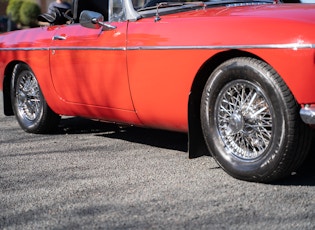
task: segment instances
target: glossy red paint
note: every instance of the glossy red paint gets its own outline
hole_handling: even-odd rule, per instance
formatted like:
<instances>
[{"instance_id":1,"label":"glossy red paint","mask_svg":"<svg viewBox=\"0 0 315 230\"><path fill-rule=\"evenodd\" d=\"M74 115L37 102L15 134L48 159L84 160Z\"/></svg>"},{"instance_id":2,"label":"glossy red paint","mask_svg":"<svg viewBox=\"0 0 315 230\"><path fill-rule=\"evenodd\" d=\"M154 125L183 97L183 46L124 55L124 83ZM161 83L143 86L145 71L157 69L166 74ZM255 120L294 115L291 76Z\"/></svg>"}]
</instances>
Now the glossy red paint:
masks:
<instances>
[{"instance_id":1,"label":"glossy red paint","mask_svg":"<svg viewBox=\"0 0 315 230\"><path fill-rule=\"evenodd\" d=\"M128 28L128 47L141 47L141 48L128 51L128 66L131 90L134 103L138 115L143 122L148 125L166 128L171 124L178 130L187 131L187 112L188 98L193 81L202 65L220 52L236 49L255 55L264 60L276 69L284 79L300 103L315 103L315 92L313 88L315 66L313 62L314 49L281 48L282 45L295 44L314 44L315 39L314 26L315 18L314 9L301 6L308 19L307 23L295 22L289 18L290 13L295 12L292 6L283 5L283 7L270 5L254 7L228 8L224 7L212 10L202 10L173 15L161 16L160 22L154 22L154 18L142 19L136 22L130 22ZM298 76L303 76L304 81L297 81ZM161 51L155 47L164 47ZM281 24L281 33L278 32ZM292 16L298 16L297 12ZM211 47L205 49L199 47Z\"/></svg>"},{"instance_id":2,"label":"glossy red paint","mask_svg":"<svg viewBox=\"0 0 315 230\"><path fill-rule=\"evenodd\" d=\"M32 68L49 105L57 114L81 116L144 126L188 132L188 101L192 85L200 69L207 63L211 64L212 58L225 52L236 50L263 60L271 65L285 81L300 104L315 104L314 78L315 74L314 52L315 36L315 7L304 5L269 5L233 7L217 7L161 16L161 21L154 22L154 16L129 22L115 22L111 24L117 26L116 30L106 31L84 28L78 24L66 26L54 26L15 32L0 36L0 82L3 82L7 67L6 77L10 77L10 62L24 62ZM57 36L65 40L53 39Z\"/></svg>"}]
</instances>

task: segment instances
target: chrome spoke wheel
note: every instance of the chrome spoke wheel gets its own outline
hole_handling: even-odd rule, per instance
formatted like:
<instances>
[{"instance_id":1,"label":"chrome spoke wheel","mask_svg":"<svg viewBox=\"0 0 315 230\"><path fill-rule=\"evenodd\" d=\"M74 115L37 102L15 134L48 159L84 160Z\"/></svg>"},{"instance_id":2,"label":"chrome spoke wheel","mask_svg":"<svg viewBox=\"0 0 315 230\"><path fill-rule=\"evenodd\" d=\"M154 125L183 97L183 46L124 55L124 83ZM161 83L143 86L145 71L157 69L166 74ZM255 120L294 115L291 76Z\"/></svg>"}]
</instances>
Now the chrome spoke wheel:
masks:
<instances>
[{"instance_id":1,"label":"chrome spoke wheel","mask_svg":"<svg viewBox=\"0 0 315 230\"><path fill-rule=\"evenodd\" d=\"M211 74L205 85L202 95L200 107L200 120L205 142L210 154L225 171L236 178L250 181L267 182L280 179L288 175L300 166L308 152L312 133L308 126L302 123L298 113L299 107L288 87L279 75L273 68L263 61L248 57L238 57L226 61L216 68Z\"/></svg>"},{"instance_id":2,"label":"chrome spoke wheel","mask_svg":"<svg viewBox=\"0 0 315 230\"><path fill-rule=\"evenodd\" d=\"M17 80L16 86L16 93L17 111L22 118L30 121L34 121L39 116L42 111L42 107L43 107L40 94L38 83L34 75L29 71L25 71L21 74Z\"/></svg>"},{"instance_id":3,"label":"chrome spoke wheel","mask_svg":"<svg viewBox=\"0 0 315 230\"><path fill-rule=\"evenodd\" d=\"M243 160L253 160L263 155L270 145L272 138L273 125L272 122L272 109L261 89L249 82L244 80L235 80L226 85L222 90L219 95L216 102L215 109L217 130L223 142L227 152Z\"/></svg>"},{"instance_id":4,"label":"chrome spoke wheel","mask_svg":"<svg viewBox=\"0 0 315 230\"><path fill-rule=\"evenodd\" d=\"M17 64L14 69L13 72L11 84L11 101L13 110L18 122L23 129L28 132L33 133L46 133L56 129L60 119L60 116L52 111L48 105L43 95L40 87L36 77L31 69L27 65L23 64Z\"/></svg>"}]
</instances>

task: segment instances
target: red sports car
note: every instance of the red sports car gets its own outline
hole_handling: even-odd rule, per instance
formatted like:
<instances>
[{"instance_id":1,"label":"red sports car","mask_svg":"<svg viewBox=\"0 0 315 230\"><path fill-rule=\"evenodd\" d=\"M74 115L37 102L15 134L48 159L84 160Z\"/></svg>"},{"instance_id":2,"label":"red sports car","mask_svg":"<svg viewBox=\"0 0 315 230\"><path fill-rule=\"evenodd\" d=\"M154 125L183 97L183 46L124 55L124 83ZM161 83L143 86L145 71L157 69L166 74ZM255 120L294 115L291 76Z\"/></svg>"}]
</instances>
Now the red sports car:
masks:
<instances>
[{"instance_id":1,"label":"red sports car","mask_svg":"<svg viewBox=\"0 0 315 230\"><path fill-rule=\"evenodd\" d=\"M3 93L5 115L15 115L20 125L27 133L46 133L56 128L62 115L77 116L138 126L187 132L189 137L189 157L211 155L225 171L236 178L249 181L268 182L283 178L298 168L308 154L313 137L315 118L315 4L287 4L266 0L187 1L133 0L73 0L71 13L56 9L56 13L40 15L39 19L49 24L42 27L6 33L0 36L0 89Z\"/></svg>"}]
</instances>

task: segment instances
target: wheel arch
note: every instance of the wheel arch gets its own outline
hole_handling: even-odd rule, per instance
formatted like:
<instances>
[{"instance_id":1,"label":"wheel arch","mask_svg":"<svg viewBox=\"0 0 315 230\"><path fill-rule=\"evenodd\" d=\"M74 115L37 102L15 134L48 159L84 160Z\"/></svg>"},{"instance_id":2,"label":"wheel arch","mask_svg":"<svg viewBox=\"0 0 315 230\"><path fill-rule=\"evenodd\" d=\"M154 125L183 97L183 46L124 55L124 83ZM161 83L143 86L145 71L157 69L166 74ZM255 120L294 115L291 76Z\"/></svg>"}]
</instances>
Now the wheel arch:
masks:
<instances>
[{"instance_id":1,"label":"wheel arch","mask_svg":"<svg viewBox=\"0 0 315 230\"><path fill-rule=\"evenodd\" d=\"M189 158L195 158L206 155L211 155L208 149L204 140L203 133L201 128L200 115L200 105L202 92L207 81L212 72L221 64L226 61L232 58L239 57L252 57L257 59L262 60L261 58L251 53L239 50L229 50L218 53L207 60L201 67L197 73L192 85L190 92L188 103L188 146Z\"/></svg>"},{"instance_id":2,"label":"wheel arch","mask_svg":"<svg viewBox=\"0 0 315 230\"><path fill-rule=\"evenodd\" d=\"M19 64L27 64L21 61L11 61L6 67L4 72L3 89L3 107L4 111L3 111L6 116L10 116L14 115L10 96L11 92L11 81L13 76L13 72L16 65Z\"/></svg>"}]
</instances>

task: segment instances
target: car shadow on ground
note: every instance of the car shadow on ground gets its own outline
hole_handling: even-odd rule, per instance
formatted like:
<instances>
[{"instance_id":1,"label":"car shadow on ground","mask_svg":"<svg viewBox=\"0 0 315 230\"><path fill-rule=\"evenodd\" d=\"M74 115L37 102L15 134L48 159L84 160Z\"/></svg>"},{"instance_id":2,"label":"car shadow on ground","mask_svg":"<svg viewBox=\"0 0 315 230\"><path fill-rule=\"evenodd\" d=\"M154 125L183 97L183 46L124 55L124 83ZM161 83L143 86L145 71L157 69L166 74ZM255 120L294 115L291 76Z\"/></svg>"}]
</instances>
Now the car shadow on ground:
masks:
<instances>
[{"instance_id":1,"label":"car shadow on ground","mask_svg":"<svg viewBox=\"0 0 315 230\"><path fill-rule=\"evenodd\" d=\"M82 118L78 118L67 118L61 120L57 134L76 134L93 133L97 136L102 136L102 137L125 140L126 141L138 143L156 147L175 150L184 152L188 152L188 139L187 134L162 130L142 128L131 126L125 126L116 124L101 122Z\"/></svg>"},{"instance_id":2,"label":"car shadow on ground","mask_svg":"<svg viewBox=\"0 0 315 230\"><path fill-rule=\"evenodd\" d=\"M312 150L307 158L300 168L294 173L290 176L280 181L274 183L274 184L281 185L286 185L305 186L315 186L315 155L314 148L313 146Z\"/></svg>"},{"instance_id":3,"label":"car shadow on ground","mask_svg":"<svg viewBox=\"0 0 315 230\"><path fill-rule=\"evenodd\" d=\"M120 139L126 141L143 144L155 147L169 149L184 152L188 152L188 139L187 134L162 130L142 128L130 126L123 126L115 124L102 122L81 118L73 117L62 119L58 131L54 134L79 134L92 133L97 136L116 139ZM315 144L313 144L310 154L304 163L297 172L295 172L290 176L282 180L272 183L275 185L282 185L287 186L291 185L296 186L315 186Z\"/></svg>"}]
</instances>

